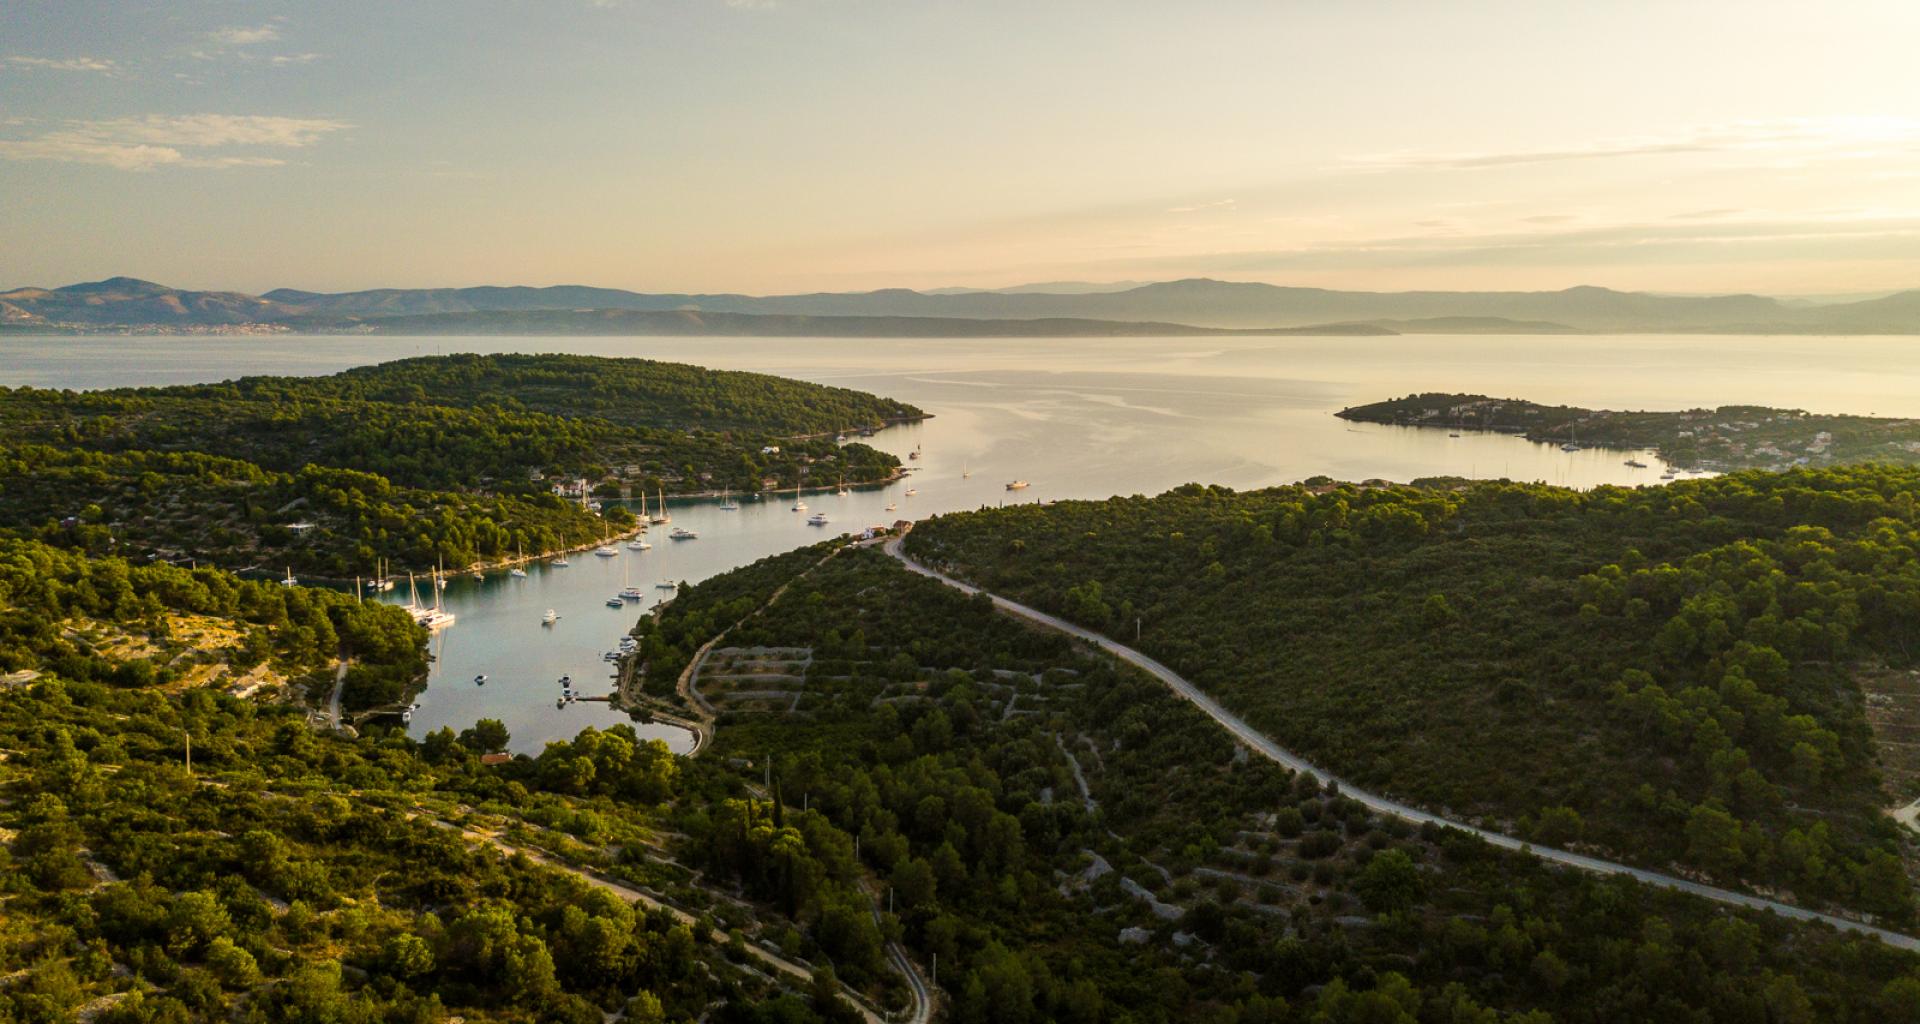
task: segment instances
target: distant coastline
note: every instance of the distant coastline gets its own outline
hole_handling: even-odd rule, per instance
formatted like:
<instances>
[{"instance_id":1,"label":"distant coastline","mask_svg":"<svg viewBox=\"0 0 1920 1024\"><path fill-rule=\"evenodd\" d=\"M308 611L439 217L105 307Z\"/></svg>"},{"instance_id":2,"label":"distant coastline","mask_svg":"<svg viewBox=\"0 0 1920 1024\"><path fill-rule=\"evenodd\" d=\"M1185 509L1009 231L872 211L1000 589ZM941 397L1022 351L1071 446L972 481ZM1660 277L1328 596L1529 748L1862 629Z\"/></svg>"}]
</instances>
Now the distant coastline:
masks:
<instances>
[{"instance_id":1,"label":"distant coastline","mask_svg":"<svg viewBox=\"0 0 1920 1024\"><path fill-rule=\"evenodd\" d=\"M1352 292L1204 279L1162 282L1109 291L1040 291L920 292L907 289L789 295L648 293L578 286L385 289L331 294L280 288L257 296L238 292L195 291L125 277L58 287L0 290L0 333L249 335L287 333L412 335L634 335L792 337L955 337L1313 336L1563 334L1920 335L1920 289L1856 301L1811 304L1757 295L1686 296L1583 287L1541 292Z\"/></svg>"}]
</instances>

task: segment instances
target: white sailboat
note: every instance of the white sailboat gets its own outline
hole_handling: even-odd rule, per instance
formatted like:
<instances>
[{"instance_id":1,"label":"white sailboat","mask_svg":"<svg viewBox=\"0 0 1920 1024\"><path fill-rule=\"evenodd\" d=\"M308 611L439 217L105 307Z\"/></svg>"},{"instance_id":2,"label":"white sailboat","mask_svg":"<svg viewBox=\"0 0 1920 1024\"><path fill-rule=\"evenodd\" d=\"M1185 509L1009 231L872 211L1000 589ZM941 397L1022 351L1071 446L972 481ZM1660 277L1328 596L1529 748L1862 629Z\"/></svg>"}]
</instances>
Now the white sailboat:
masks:
<instances>
[{"instance_id":1,"label":"white sailboat","mask_svg":"<svg viewBox=\"0 0 1920 1024\"><path fill-rule=\"evenodd\" d=\"M723 499L718 508L723 511L734 511L739 509L739 503L730 498L730 493L727 488L723 488Z\"/></svg>"},{"instance_id":2,"label":"white sailboat","mask_svg":"<svg viewBox=\"0 0 1920 1024\"><path fill-rule=\"evenodd\" d=\"M290 566L286 570L284 578L280 581L282 586L289 587L294 587L298 585L298 580L291 571Z\"/></svg>"},{"instance_id":3,"label":"white sailboat","mask_svg":"<svg viewBox=\"0 0 1920 1024\"><path fill-rule=\"evenodd\" d=\"M524 578L528 575L524 568L517 565L509 570L510 576L517 578ZM524 549L518 545L516 549L517 555L517 560L524 561Z\"/></svg>"},{"instance_id":4,"label":"white sailboat","mask_svg":"<svg viewBox=\"0 0 1920 1024\"><path fill-rule=\"evenodd\" d=\"M666 524L673 520L668 510L664 498L664 492L663 487L658 490L658 498L654 515L650 522L654 524Z\"/></svg>"}]
</instances>

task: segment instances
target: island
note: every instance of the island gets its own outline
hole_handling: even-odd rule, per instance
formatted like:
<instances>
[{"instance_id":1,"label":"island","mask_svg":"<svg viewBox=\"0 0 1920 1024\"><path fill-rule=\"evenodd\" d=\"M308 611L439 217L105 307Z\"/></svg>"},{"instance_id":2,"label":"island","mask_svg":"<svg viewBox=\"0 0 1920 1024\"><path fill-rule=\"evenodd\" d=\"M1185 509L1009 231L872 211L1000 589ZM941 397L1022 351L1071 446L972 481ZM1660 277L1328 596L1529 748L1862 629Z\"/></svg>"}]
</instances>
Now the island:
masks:
<instances>
[{"instance_id":1,"label":"island","mask_svg":"<svg viewBox=\"0 0 1920 1024\"><path fill-rule=\"evenodd\" d=\"M1801 410L1739 405L1668 412L1599 410L1469 394L1421 393L1402 398L1346 408L1335 414L1349 421L1455 430L1481 430L1517 434L1536 442L1657 452L1663 460L1681 469L1712 471L1827 466L1869 461L1909 464L1920 462L1920 420L1852 415L1818 414Z\"/></svg>"}]
</instances>

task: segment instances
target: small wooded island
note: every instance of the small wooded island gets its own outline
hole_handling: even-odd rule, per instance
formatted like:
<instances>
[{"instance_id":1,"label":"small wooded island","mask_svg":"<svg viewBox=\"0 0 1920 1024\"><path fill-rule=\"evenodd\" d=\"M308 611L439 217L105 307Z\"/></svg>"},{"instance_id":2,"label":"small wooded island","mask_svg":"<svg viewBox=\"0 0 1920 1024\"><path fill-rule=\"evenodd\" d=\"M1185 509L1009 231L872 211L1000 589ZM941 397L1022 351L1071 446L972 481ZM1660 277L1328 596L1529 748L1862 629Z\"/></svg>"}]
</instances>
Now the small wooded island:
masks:
<instances>
[{"instance_id":1,"label":"small wooded island","mask_svg":"<svg viewBox=\"0 0 1920 1024\"><path fill-rule=\"evenodd\" d=\"M1469 394L1423 393L1344 409L1335 415L1350 421L1518 434L1536 442L1657 451L1661 458L1681 468L1720 471L1814 467L1876 461L1904 464L1920 463L1920 420L1850 415L1816 414L1801 410L1740 405L1666 412L1588 409Z\"/></svg>"},{"instance_id":2,"label":"small wooded island","mask_svg":"<svg viewBox=\"0 0 1920 1024\"><path fill-rule=\"evenodd\" d=\"M861 442L837 439L926 416L914 406L857 391L770 376L645 360L559 355L458 355L406 359L321 377L251 377L216 384L84 392L0 387L0 530L86 550L352 579L375 572L458 568L593 544L634 524L619 498L797 487L805 476L819 487L885 481L900 473L898 459Z\"/></svg>"}]
</instances>

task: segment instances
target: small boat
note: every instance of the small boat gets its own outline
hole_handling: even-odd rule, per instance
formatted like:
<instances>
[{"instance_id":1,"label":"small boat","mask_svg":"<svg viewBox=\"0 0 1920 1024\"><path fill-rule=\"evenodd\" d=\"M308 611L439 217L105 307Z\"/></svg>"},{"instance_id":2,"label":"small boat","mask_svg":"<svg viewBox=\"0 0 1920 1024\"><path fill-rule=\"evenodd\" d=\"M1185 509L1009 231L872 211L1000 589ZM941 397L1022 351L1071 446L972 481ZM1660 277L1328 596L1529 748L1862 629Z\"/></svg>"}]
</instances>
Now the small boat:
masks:
<instances>
[{"instance_id":1,"label":"small boat","mask_svg":"<svg viewBox=\"0 0 1920 1024\"><path fill-rule=\"evenodd\" d=\"M523 568L515 567L509 570L509 576L516 578L526 578L528 574Z\"/></svg>"},{"instance_id":2,"label":"small boat","mask_svg":"<svg viewBox=\"0 0 1920 1024\"><path fill-rule=\"evenodd\" d=\"M1560 446L1562 451L1567 452L1575 452L1583 450L1581 446L1571 441Z\"/></svg>"},{"instance_id":3,"label":"small boat","mask_svg":"<svg viewBox=\"0 0 1920 1024\"><path fill-rule=\"evenodd\" d=\"M677 541L686 540L697 539L698 535L696 531L690 530L683 527L677 527L669 534L670 538Z\"/></svg>"},{"instance_id":4,"label":"small boat","mask_svg":"<svg viewBox=\"0 0 1920 1024\"><path fill-rule=\"evenodd\" d=\"M402 710L400 717L403 724L410 724L412 720L413 714L412 709Z\"/></svg>"},{"instance_id":5,"label":"small boat","mask_svg":"<svg viewBox=\"0 0 1920 1024\"><path fill-rule=\"evenodd\" d=\"M488 681L488 677L484 674L477 674L474 678L474 683L477 685L483 685Z\"/></svg>"},{"instance_id":6,"label":"small boat","mask_svg":"<svg viewBox=\"0 0 1920 1024\"><path fill-rule=\"evenodd\" d=\"M897 510L897 504L891 501L885 505L884 509L891 512Z\"/></svg>"},{"instance_id":7,"label":"small boat","mask_svg":"<svg viewBox=\"0 0 1920 1024\"><path fill-rule=\"evenodd\" d=\"M627 544L629 550L641 551L650 550L651 544L643 539L636 538Z\"/></svg>"},{"instance_id":8,"label":"small boat","mask_svg":"<svg viewBox=\"0 0 1920 1024\"><path fill-rule=\"evenodd\" d=\"M291 571L290 566L286 571L285 577L280 582L282 586L289 587L293 587L298 585L298 580Z\"/></svg>"},{"instance_id":9,"label":"small boat","mask_svg":"<svg viewBox=\"0 0 1920 1024\"><path fill-rule=\"evenodd\" d=\"M443 590L448 586L448 580L443 577L436 577L435 582L436 589Z\"/></svg>"},{"instance_id":10,"label":"small boat","mask_svg":"<svg viewBox=\"0 0 1920 1024\"><path fill-rule=\"evenodd\" d=\"M643 599L644 595L643 591L637 587L629 586L620 591L620 595L623 599L639 601Z\"/></svg>"},{"instance_id":11,"label":"small boat","mask_svg":"<svg viewBox=\"0 0 1920 1024\"><path fill-rule=\"evenodd\" d=\"M910 497L917 495L917 488L909 487L904 492L905 496Z\"/></svg>"},{"instance_id":12,"label":"small boat","mask_svg":"<svg viewBox=\"0 0 1920 1024\"><path fill-rule=\"evenodd\" d=\"M475 569L470 575L470 578L476 582L483 582L487 579L484 571Z\"/></svg>"},{"instance_id":13,"label":"small boat","mask_svg":"<svg viewBox=\"0 0 1920 1024\"><path fill-rule=\"evenodd\" d=\"M909 452L909 460L919 460L921 453L917 448L916 450Z\"/></svg>"},{"instance_id":14,"label":"small boat","mask_svg":"<svg viewBox=\"0 0 1920 1024\"><path fill-rule=\"evenodd\" d=\"M1648 468L1647 464L1633 458L1625 459L1624 465L1631 468Z\"/></svg>"},{"instance_id":15,"label":"small boat","mask_svg":"<svg viewBox=\"0 0 1920 1024\"><path fill-rule=\"evenodd\" d=\"M728 490L723 487L723 500L718 506L721 511L735 511L740 508L739 503L731 498Z\"/></svg>"},{"instance_id":16,"label":"small boat","mask_svg":"<svg viewBox=\"0 0 1920 1024\"><path fill-rule=\"evenodd\" d=\"M1030 486L1028 482L1024 480L1016 480L1008 482L1004 488L1009 491L1021 490Z\"/></svg>"},{"instance_id":17,"label":"small boat","mask_svg":"<svg viewBox=\"0 0 1920 1024\"><path fill-rule=\"evenodd\" d=\"M847 442L848 440L847 436L843 433L837 435L835 439L836 443L843 444Z\"/></svg>"},{"instance_id":18,"label":"small boat","mask_svg":"<svg viewBox=\"0 0 1920 1024\"><path fill-rule=\"evenodd\" d=\"M542 615L542 621L543 625L552 625L557 622L561 615L555 610L550 608Z\"/></svg>"},{"instance_id":19,"label":"small boat","mask_svg":"<svg viewBox=\"0 0 1920 1024\"><path fill-rule=\"evenodd\" d=\"M821 526L827 525L829 521L828 517L823 513L816 513L808 518L807 521L810 525Z\"/></svg>"},{"instance_id":20,"label":"small boat","mask_svg":"<svg viewBox=\"0 0 1920 1024\"><path fill-rule=\"evenodd\" d=\"M595 550L596 556L606 558L617 557L620 551L615 547L611 545L603 545Z\"/></svg>"},{"instance_id":21,"label":"small boat","mask_svg":"<svg viewBox=\"0 0 1920 1024\"><path fill-rule=\"evenodd\" d=\"M619 595L608 599L605 603L608 607L619 609L624 608L625 604L624 600Z\"/></svg>"},{"instance_id":22,"label":"small boat","mask_svg":"<svg viewBox=\"0 0 1920 1024\"><path fill-rule=\"evenodd\" d=\"M971 474L970 470L967 466L966 462L963 459L963 474L962 472L963 479L970 478Z\"/></svg>"},{"instance_id":23,"label":"small boat","mask_svg":"<svg viewBox=\"0 0 1920 1024\"><path fill-rule=\"evenodd\" d=\"M565 703L564 698L556 698L556 709L560 709L564 707Z\"/></svg>"},{"instance_id":24,"label":"small boat","mask_svg":"<svg viewBox=\"0 0 1920 1024\"><path fill-rule=\"evenodd\" d=\"M554 567L559 568L570 567L570 562L564 557L555 558L550 564Z\"/></svg>"},{"instance_id":25,"label":"small boat","mask_svg":"<svg viewBox=\"0 0 1920 1024\"><path fill-rule=\"evenodd\" d=\"M1454 430L1449 432L1449 437L1454 438L1459 438L1462 436L1460 431Z\"/></svg>"},{"instance_id":26,"label":"small boat","mask_svg":"<svg viewBox=\"0 0 1920 1024\"><path fill-rule=\"evenodd\" d=\"M603 661L610 662L617 662L621 656L619 652L610 651L603 654Z\"/></svg>"},{"instance_id":27,"label":"small boat","mask_svg":"<svg viewBox=\"0 0 1920 1024\"><path fill-rule=\"evenodd\" d=\"M797 498L792 507L792 511L797 512L803 512L808 510L807 504L802 500Z\"/></svg>"},{"instance_id":28,"label":"small boat","mask_svg":"<svg viewBox=\"0 0 1920 1024\"><path fill-rule=\"evenodd\" d=\"M663 579L655 584L657 589L668 590L678 590L679 583L669 579Z\"/></svg>"},{"instance_id":29,"label":"small boat","mask_svg":"<svg viewBox=\"0 0 1920 1024\"><path fill-rule=\"evenodd\" d=\"M560 685L564 688L571 686L571 679L570 675L563 675L559 680Z\"/></svg>"}]
</instances>

